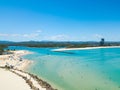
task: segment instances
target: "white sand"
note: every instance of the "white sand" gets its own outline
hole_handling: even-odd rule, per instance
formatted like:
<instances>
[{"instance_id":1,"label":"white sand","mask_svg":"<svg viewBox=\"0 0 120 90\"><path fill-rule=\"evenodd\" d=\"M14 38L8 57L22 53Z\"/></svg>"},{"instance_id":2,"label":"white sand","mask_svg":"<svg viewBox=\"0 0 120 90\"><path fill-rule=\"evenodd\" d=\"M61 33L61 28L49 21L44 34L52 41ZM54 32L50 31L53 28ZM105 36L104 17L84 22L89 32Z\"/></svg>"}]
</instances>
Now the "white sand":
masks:
<instances>
[{"instance_id":1,"label":"white sand","mask_svg":"<svg viewBox=\"0 0 120 90\"><path fill-rule=\"evenodd\" d=\"M25 81L25 80L13 73L9 71L3 70L5 69L0 69L0 90L31 90L29 86Z\"/></svg>"},{"instance_id":2,"label":"white sand","mask_svg":"<svg viewBox=\"0 0 120 90\"><path fill-rule=\"evenodd\" d=\"M46 88L42 88L35 79L30 76L29 74L16 70L11 70L19 74L19 75L23 75L21 76L27 77L27 79L30 79L35 87L39 88L39 90L46 90Z\"/></svg>"},{"instance_id":3,"label":"white sand","mask_svg":"<svg viewBox=\"0 0 120 90\"><path fill-rule=\"evenodd\" d=\"M36 88L39 88L39 90L46 90L46 88L41 88L43 87L39 85L38 82L39 81L37 81L28 74L17 70L24 70L28 67L31 62L30 60L26 60L20 57L27 54L31 54L31 53L27 51L20 50L18 51L10 51L14 53L13 54L5 55L0 55L0 66L3 67L6 65L10 66L10 65L14 66L14 69L10 69L10 70L15 72L15 73L9 72L11 71L7 71L5 70L0 68L0 90L31 90L29 85L27 84L23 78L15 74L16 73L20 75L26 77L28 78L26 79L30 79L30 80Z\"/></svg>"},{"instance_id":4,"label":"white sand","mask_svg":"<svg viewBox=\"0 0 120 90\"><path fill-rule=\"evenodd\" d=\"M107 48L120 48L120 46L106 46L102 47L91 47L79 48L64 48L54 49L51 51L59 51L57 52L62 51L75 50L83 50L90 49L94 49Z\"/></svg>"},{"instance_id":5,"label":"white sand","mask_svg":"<svg viewBox=\"0 0 120 90\"><path fill-rule=\"evenodd\" d=\"M33 62L32 61L21 58L21 56L28 54L32 54L30 52L21 50L17 50L19 51L10 51L14 53L12 54L4 55L0 55L0 66L4 66L3 67L6 65L10 66L10 65L14 66L14 70L15 69L23 70L26 69L29 64Z\"/></svg>"}]
</instances>

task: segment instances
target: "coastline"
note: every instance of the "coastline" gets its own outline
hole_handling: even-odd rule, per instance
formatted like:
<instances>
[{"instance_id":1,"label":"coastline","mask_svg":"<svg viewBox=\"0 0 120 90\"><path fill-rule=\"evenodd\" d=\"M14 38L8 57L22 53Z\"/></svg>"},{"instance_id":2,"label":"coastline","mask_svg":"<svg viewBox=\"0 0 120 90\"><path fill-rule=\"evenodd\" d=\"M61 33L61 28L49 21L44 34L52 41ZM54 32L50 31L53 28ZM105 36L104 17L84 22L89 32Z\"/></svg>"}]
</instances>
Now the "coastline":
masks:
<instances>
[{"instance_id":1,"label":"coastline","mask_svg":"<svg viewBox=\"0 0 120 90\"><path fill-rule=\"evenodd\" d=\"M14 80L17 80L18 78L17 79L15 75L17 75L17 77L19 76L20 78L26 82L26 84L28 84L31 89L28 90L58 90L53 88L52 87L52 86L45 81L44 81L39 78L38 77L38 76L32 74L27 72L25 72L28 67L29 69L30 64L31 64L34 62L23 58L21 57L28 54L32 54L32 52L22 50L18 50L16 51L9 51L13 54L1 55L0 56L0 72L1 72L5 69L7 69L7 72L3 73L6 74L8 72L9 72L8 75L8 76L11 75L11 71L13 76L14 75L15 76ZM24 83L22 82L17 82L19 83L23 83L23 87L24 87ZM15 87L13 86L15 85L11 84L10 84L10 86ZM6 80L3 82L7 82ZM12 81L11 81L11 83L14 83ZM14 90L18 89L16 88L17 89L12 89ZM2 88L1 85L0 88ZM27 90L29 89L24 89ZM4 78L6 78L5 76Z\"/></svg>"},{"instance_id":2,"label":"coastline","mask_svg":"<svg viewBox=\"0 0 120 90\"><path fill-rule=\"evenodd\" d=\"M1 67L5 67L6 65L12 67L12 68L25 71L29 66L29 65L33 63L34 62L23 58L21 57L28 54L32 54L32 52L30 52L22 50L18 50L16 51L9 51L13 54L0 55L0 65Z\"/></svg>"},{"instance_id":3,"label":"coastline","mask_svg":"<svg viewBox=\"0 0 120 90\"><path fill-rule=\"evenodd\" d=\"M120 48L120 46L102 46L100 47L90 47L78 48L64 48L54 49L51 51L58 52L63 51L76 50L84 50L91 49L95 49L108 48Z\"/></svg>"}]
</instances>

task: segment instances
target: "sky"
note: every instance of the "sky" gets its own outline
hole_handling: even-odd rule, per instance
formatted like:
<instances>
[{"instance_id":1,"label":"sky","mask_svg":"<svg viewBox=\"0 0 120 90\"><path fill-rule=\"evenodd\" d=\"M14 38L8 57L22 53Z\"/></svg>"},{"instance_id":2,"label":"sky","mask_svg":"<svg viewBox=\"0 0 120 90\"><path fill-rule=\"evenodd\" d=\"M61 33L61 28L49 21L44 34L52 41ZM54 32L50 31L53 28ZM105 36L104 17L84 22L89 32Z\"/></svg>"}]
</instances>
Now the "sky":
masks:
<instances>
[{"instance_id":1,"label":"sky","mask_svg":"<svg viewBox=\"0 0 120 90\"><path fill-rule=\"evenodd\" d=\"M120 41L120 0L0 0L0 40L19 41L28 41L32 40L37 41L66 41L100 41L100 38L105 38L106 41Z\"/></svg>"}]
</instances>

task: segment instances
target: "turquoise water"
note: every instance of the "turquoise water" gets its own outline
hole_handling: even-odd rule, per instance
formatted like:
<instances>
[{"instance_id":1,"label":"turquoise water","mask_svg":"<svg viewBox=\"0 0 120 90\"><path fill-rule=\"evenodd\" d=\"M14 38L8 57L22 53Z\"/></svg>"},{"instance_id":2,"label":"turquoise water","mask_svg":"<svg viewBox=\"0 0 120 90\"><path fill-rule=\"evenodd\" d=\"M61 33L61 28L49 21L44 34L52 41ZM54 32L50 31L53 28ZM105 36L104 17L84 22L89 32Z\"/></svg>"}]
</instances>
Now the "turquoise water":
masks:
<instances>
[{"instance_id":1,"label":"turquoise water","mask_svg":"<svg viewBox=\"0 0 120 90\"><path fill-rule=\"evenodd\" d=\"M60 90L120 90L120 48L107 48L99 49L81 50L74 50L62 52L54 52L50 51L54 48L37 48L19 47L8 47L10 48L14 48L20 50L28 50L34 52L34 54L24 56L24 58L26 58L34 61L33 65L28 69L28 71L37 75L44 80L48 81L51 85Z\"/></svg>"}]
</instances>

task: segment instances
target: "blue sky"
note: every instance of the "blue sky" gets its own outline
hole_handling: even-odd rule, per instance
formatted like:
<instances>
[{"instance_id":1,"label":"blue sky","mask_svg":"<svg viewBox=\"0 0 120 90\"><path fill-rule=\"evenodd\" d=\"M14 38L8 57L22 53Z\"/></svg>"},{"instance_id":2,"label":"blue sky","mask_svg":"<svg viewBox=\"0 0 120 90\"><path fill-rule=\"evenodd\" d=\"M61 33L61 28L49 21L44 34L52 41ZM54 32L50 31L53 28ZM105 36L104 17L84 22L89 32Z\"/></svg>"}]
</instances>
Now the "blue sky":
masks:
<instances>
[{"instance_id":1,"label":"blue sky","mask_svg":"<svg viewBox=\"0 0 120 90\"><path fill-rule=\"evenodd\" d=\"M0 0L0 40L19 41L37 40L42 41L40 40L65 41L98 41L103 37L108 41L120 41L120 0Z\"/></svg>"}]
</instances>

